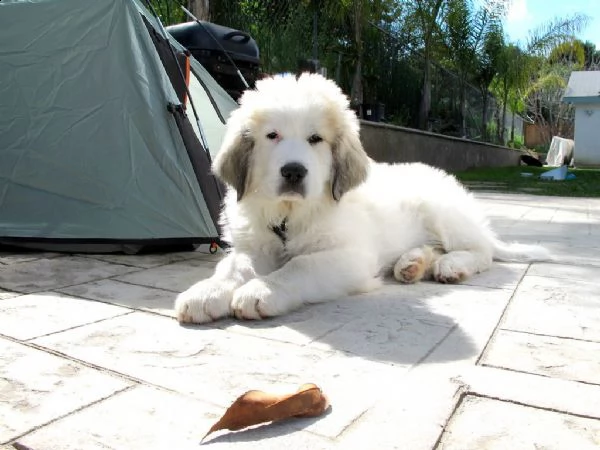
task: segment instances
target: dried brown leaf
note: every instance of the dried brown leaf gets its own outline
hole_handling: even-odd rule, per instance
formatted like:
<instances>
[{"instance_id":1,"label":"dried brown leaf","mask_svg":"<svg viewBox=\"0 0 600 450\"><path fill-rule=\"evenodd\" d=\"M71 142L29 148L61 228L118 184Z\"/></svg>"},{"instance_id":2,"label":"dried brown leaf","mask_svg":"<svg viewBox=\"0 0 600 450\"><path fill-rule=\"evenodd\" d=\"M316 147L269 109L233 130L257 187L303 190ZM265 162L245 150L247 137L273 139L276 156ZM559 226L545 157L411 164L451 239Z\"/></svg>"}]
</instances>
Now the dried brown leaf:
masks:
<instances>
[{"instance_id":1,"label":"dried brown leaf","mask_svg":"<svg viewBox=\"0 0 600 450\"><path fill-rule=\"evenodd\" d=\"M310 383L301 386L295 393L286 395L277 395L255 390L247 392L234 401L224 414L210 429L201 440L203 440L210 434L216 431L224 429L235 431L254 425L267 422L272 422L292 417L315 417L321 415L328 408L328 401L319 387L314 384Z\"/></svg>"}]
</instances>

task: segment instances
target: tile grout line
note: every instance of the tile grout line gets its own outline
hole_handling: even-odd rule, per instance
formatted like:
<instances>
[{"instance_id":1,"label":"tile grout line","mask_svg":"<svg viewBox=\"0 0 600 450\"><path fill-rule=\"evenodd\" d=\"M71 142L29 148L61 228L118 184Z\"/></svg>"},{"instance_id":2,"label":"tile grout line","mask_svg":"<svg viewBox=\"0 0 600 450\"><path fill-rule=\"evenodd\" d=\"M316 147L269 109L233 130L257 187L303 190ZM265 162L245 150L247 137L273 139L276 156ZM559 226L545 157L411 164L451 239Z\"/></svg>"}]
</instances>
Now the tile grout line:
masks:
<instances>
[{"instance_id":1,"label":"tile grout line","mask_svg":"<svg viewBox=\"0 0 600 450\"><path fill-rule=\"evenodd\" d=\"M580 380L554 377L546 374L531 372L524 370L520 370L512 368L506 367L497 366L492 364L483 363L478 367L485 367L498 370L527 375L536 376L542 377L542 378L560 381L565 381L565 382L582 384L587 386L596 387L600 387L600 383L597 383Z\"/></svg>"},{"instance_id":2,"label":"tile grout line","mask_svg":"<svg viewBox=\"0 0 600 450\"><path fill-rule=\"evenodd\" d=\"M543 410L548 412L552 412L575 417L587 419L598 420L600 416L595 416L570 412L554 408L541 406L535 406L526 403L494 396L487 395L469 391L466 395L498 401L504 402L532 409L539 410Z\"/></svg>"},{"instance_id":3,"label":"tile grout line","mask_svg":"<svg viewBox=\"0 0 600 450\"><path fill-rule=\"evenodd\" d=\"M480 354L474 363L475 366L479 365L486 354L492 342L496 336L506 316L518 290L522 282L527 275L531 268L531 264L529 264L527 268L523 273L523 274L514 288L511 295L498 320L488 340L484 346Z\"/></svg>"},{"instance_id":4,"label":"tile grout line","mask_svg":"<svg viewBox=\"0 0 600 450\"><path fill-rule=\"evenodd\" d=\"M59 330L28 338L19 341L22 342L30 342L33 340L46 337L84 327L90 325L92 325L117 318L126 316L131 314L135 312L135 310L130 310L113 316L107 317L102 318L94 321L76 325ZM4 335L0 334L0 336L7 337Z\"/></svg>"},{"instance_id":5,"label":"tile grout line","mask_svg":"<svg viewBox=\"0 0 600 450\"><path fill-rule=\"evenodd\" d=\"M84 410L102 402L127 391L134 389L137 385L133 384L117 390L106 396L98 399L74 409L66 413L35 426L23 433L4 442L0 442L0 445L4 445L8 444L11 445L15 443L20 439L27 435L35 432L58 421L68 417Z\"/></svg>"},{"instance_id":6,"label":"tile grout line","mask_svg":"<svg viewBox=\"0 0 600 450\"><path fill-rule=\"evenodd\" d=\"M467 387L466 390L463 385L457 386L457 390L454 395L458 395L457 400L453 408L448 415L446 421L442 426L438 436L431 450L437 450L439 447L443 438L444 434L451 424L451 423L457 412L462 405L466 396L470 394Z\"/></svg>"},{"instance_id":7,"label":"tile grout line","mask_svg":"<svg viewBox=\"0 0 600 450\"><path fill-rule=\"evenodd\" d=\"M600 340L585 339L568 336L550 335L552 334L539 333L528 331L520 330L509 328L501 328L499 330L512 332L516 333L542 337L547 337L574 341L591 343L600 344Z\"/></svg>"},{"instance_id":8,"label":"tile grout line","mask_svg":"<svg viewBox=\"0 0 600 450\"><path fill-rule=\"evenodd\" d=\"M144 381L120 372L97 365L61 352L48 347L43 346L30 341L23 341L4 335L0 335L0 337L14 343L22 345L26 347L64 359L104 373L115 376L118 378L133 382L140 384L144 384Z\"/></svg>"},{"instance_id":9,"label":"tile grout line","mask_svg":"<svg viewBox=\"0 0 600 450\"><path fill-rule=\"evenodd\" d=\"M174 319L176 317L148 309L138 308L126 305L122 303L115 303L115 300L107 299L103 299L93 298L85 295L75 294L61 291L62 287L58 289L50 292L54 293L69 296L67 298L80 299L123 308L131 310L130 312L139 312L148 313L156 315L163 317ZM164 289L154 288L149 287L140 285L134 285L137 286L146 287L149 289L154 289L164 291ZM172 294L172 291L165 291L165 293Z\"/></svg>"},{"instance_id":10,"label":"tile grout line","mask_svg":"<svg viewBox=\"0 0 600 450\"><path fill-rule=\"evenodd\" d=\"M122 275L115 275L115 276L103 279L104 280L111 280L115 281L132 286L140 287L145 287L151 289L156 289L164 291L171 293L179 294L181 292L174 290L165 288L161 288L128 281L117 279L117 277L124 276ZM138 273L140 272L130 272L130 274ZM123 274L127 276L129 274ZM98 281L103 281L101 280L95 280ZM81 285L85 284L87 283L81 283L83 284ZM79 285L75 285L73 286L77 286Z\"/></svg>"},{"instance_id":11,"label":"tile grout line","mask_svg":"<svg viewBox=\"0 0 600 450\"><path fill-rule=\"evenodd\" d=\"M9 336L0 335L0 337L4 338L9 341L25 346L29 348L43 352L97 371L110 376L133 383L133 385L128 387L143 386L154 388L166 392L194 399L210 405L216 407L223 409L222 405L213 402L191 394L173 389L121 372L89 362L51 348L27 341L20 341Z\"/></svg>"},{"instance_id":12,"label":"tile grout line","mask_svg":"<svg viewBox=\"0 0 600 450\"><path fill-rule=\"evenodd\" d=\"M112 266L121 266L136 269L125 273L117 274L106 277L95 278L82 283L78 283L52 287L41 289L36 289L30 292L24 291L20 291L4 287L0 284L0 289L15 293L22 295L29 295L44 292L73 287L90 283L106 280L113 280L136 286L152 287L116 279L116 278L127 275L142 272L146 270L169 266L170 265L176 263L185 262L190 260L199 259L205 262L213 262L209 260L198 258L188 258L176 261L169 262L148 268L141 267L129 264L125 264L107 261L95 258L89 255L79 254L74 254L62 255L62 254L55 257L46 259L60 259L67 257L81 258L103 263ZM35 262L45 258L43 257L17 264L23 264ZM156 288L170 292L179 293L177 291L161 288ZM216 265L217 261L214 262ZM11 265L6 266L11 267Z\"/></svg>"}]
</instances>

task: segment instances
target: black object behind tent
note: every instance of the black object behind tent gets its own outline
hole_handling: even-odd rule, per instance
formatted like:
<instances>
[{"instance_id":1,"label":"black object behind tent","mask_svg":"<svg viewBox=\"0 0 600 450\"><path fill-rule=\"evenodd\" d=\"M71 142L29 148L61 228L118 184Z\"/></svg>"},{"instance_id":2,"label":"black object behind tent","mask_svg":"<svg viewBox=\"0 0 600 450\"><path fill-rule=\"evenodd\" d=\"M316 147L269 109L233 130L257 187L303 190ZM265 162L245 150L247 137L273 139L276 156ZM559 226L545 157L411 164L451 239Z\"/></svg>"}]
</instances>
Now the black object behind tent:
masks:
<instances>
[{"instance_id":1,"label":"black object behind tent","mask_svg":"<svg viewBox=\"0 0 600 450\"><path fill-rule=\"evenodd\" d=\"M218 214L223 191L210 171L210 160L221 144L226 118L237 105L197 61L187 56L185 49L166 34L152 14L138 0L32 0L28 2L5 0L0 3L0 164L0 244L68 251L119 251L135 252L149 246L153 248L219 242ZM192 98L199 120L193 114L188 93ZM182 77L188 78L189 93Z\"/></svg>"},{"instance_id":2,"label":"black object behind tent","mask_svg":"<svg viewBox=\"0 0 600 450\"><path fill-rule=\"evenodd\" d=\"M259 71L259 51L256 42L245 32L207 22L190 22L167 27L168 32L196 58L228 93L237 101L246 87L237 72L238 68L250 88L254 87Z\"/></svg>"}]
</instances>

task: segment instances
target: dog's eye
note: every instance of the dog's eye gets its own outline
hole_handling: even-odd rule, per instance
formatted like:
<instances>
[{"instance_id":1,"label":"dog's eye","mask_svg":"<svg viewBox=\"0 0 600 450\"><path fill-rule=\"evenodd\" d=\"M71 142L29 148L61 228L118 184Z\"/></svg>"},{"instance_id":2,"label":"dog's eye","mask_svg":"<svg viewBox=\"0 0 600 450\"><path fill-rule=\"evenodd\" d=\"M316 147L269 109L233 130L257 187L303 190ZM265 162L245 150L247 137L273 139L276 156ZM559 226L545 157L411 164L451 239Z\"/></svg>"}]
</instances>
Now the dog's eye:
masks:
<instances>
[{"instance_id":1,"label":"dog's eye","mask_svg":"<svg viewBox=\"0 0 600 450\"><path fill-rule=\"evenodd\" d=\"M318 143L323 141L323 138L317 134L312 134L308 139L309 144L314 145Z\"/></svg>"},{"instance_id":2,"label":"dog's eye","mask_svg":"<svg viewBox=\"0 0 600 450\"><path fill-rule=\"evenodd\" d=\"M267 133L266 137L271 140L274 140L278 138L279 136L277 132L272 132L268 134Z\"/></svg>"}]
</instances>

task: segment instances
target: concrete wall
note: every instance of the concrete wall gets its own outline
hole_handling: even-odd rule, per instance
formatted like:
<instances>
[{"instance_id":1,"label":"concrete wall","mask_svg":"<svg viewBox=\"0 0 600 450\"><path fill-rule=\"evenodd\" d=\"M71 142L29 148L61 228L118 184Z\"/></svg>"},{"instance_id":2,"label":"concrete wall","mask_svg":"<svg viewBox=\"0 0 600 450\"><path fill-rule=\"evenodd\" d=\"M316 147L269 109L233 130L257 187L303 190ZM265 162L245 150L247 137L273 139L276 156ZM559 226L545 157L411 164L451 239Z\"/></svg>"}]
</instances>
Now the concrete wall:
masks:
<instances>
[{"instance_id":1,"label":"concrete wall","mask_svg":"<svg viewBox=\"0 0 600 450\"><path fill-rule=\"evenodd\" d=\"M412 129L365 121L361 121L361 140L366 151L373 160L384 162L421 162L450 171L458 171L478 167L501 167L518 165L523 152L504 147L430 133Z\"/></svg>"},{"instance_id":2,"label":"concrete wall","mask_svg":"<svg viewBox=\"0 0 600 450\"><path fill-rule=\"evenodd\" d=\"M600 141L599 137L600 123L600 104L577 104L575 115L575 138L574 157L576 166L600 166Z\"/></svg>"}]
</instances>

